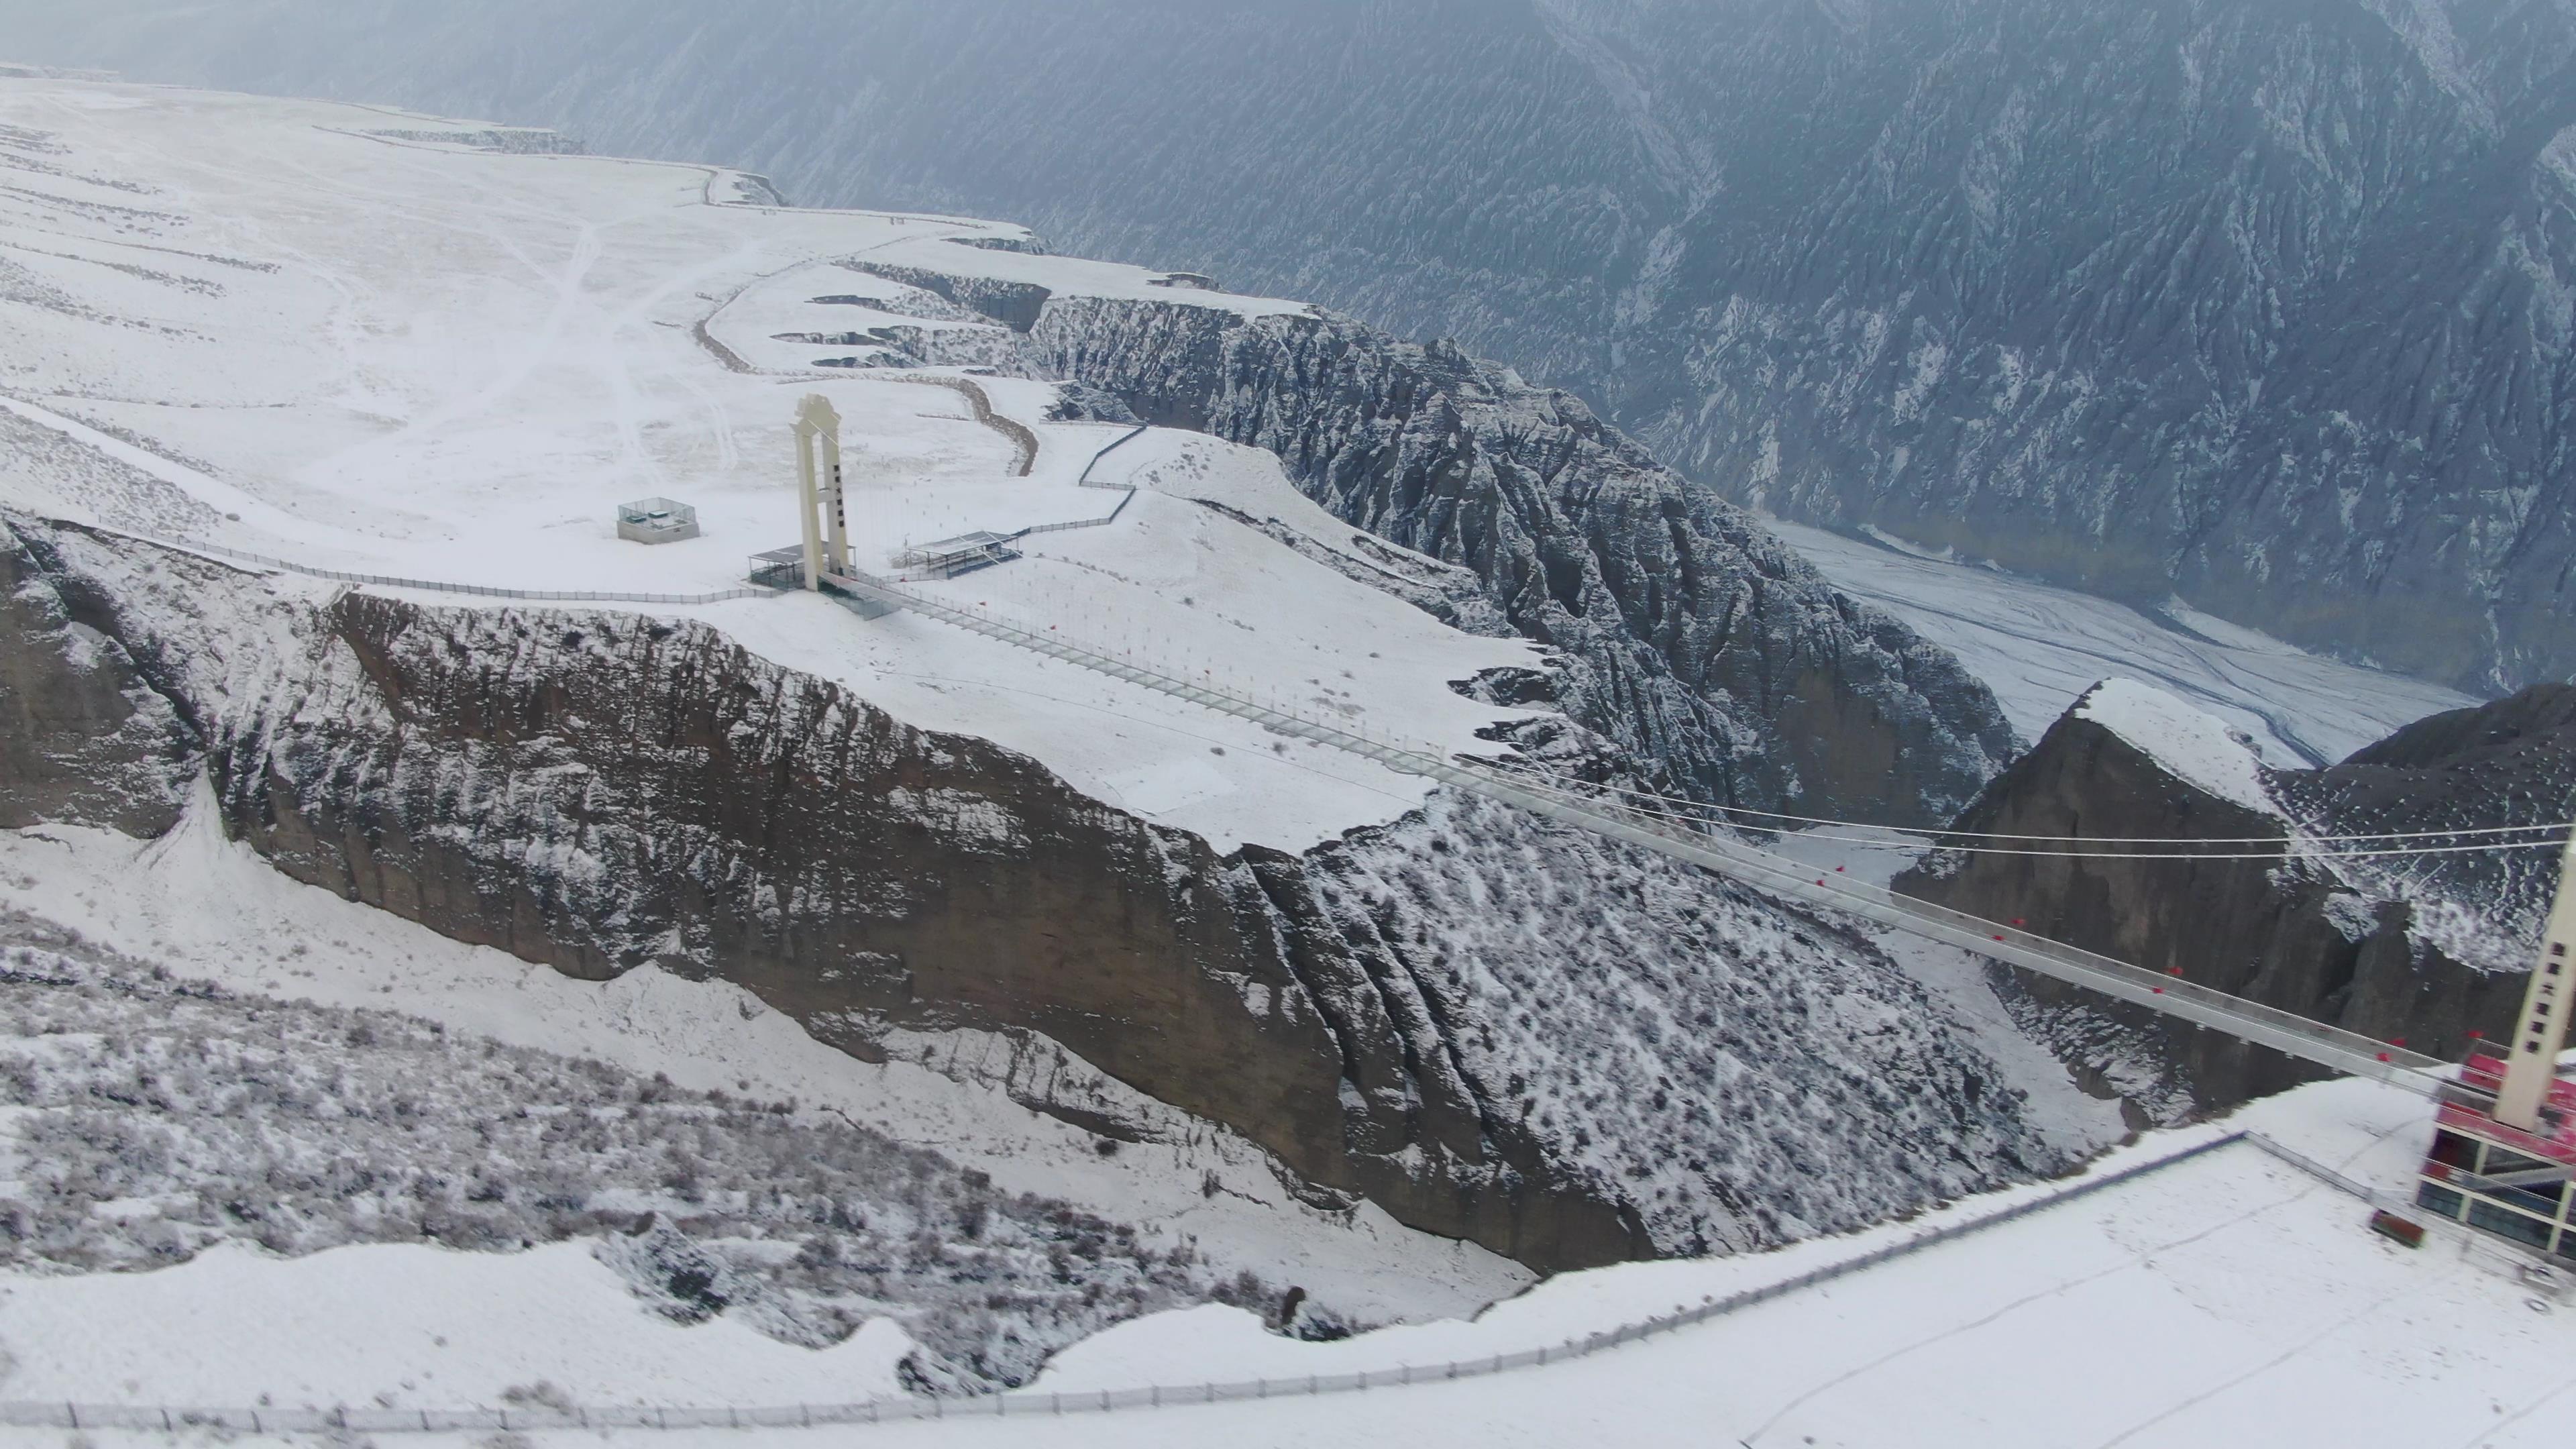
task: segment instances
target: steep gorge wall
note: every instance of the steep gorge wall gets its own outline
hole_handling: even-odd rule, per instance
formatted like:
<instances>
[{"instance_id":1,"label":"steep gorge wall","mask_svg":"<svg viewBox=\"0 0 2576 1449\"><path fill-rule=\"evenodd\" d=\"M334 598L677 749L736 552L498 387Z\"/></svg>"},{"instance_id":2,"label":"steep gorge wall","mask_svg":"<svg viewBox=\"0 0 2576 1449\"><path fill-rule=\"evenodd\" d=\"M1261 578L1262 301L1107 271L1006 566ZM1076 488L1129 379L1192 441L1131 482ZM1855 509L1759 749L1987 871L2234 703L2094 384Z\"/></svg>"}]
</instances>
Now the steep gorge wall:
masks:
<instances>
[{"instance_id":1,"label":"steep gorge wall","mask_svg":"<svg viewBox=\"0 0 2576 1449\"><path fill-rule=\"evenodd\" d=\"M830 686L764 665L700 626L588 617L436 611L351 594L324 613L321 651L335 666L312 687L226 720L209 763L228 828L297 878L581 977L600 980L647 963L728 978L857 1056L888 1028L1035 1031L1151 1097L1241 1130L1311 1183L1372 1198L1402 1220L1552 1267L1612 1261L1647 1249L1617 1207L1562 1179L1508 1123L1485 1121L1472 1092L1443 1062L1407 1060L1393 1018L1418 1012L1397 980L1371 978L1320 928L1297 860L1260 852L1220 860L1197 838L1157 829L1074 793L1032 761L975 740L916 731Z\"/></svg>"},{"instance_id":2,"label":"steep gorge wall","mask_svg":"<svg viewBox=\"0 0 2576 1449\"><path fill-rule=\"evenodd\" d=\"M49 586L89 591L102 634L150 666L148 688L205 721L123 741L126 757L206 770L226 829L294 877L587 980L646 966L737 981L829 1043L866 1058L887 1032L979 1028L1056 1046L1135 1089L1240 1132L1275 1153L1300 1193L1374 1200L1401 1221L1555 1268L1678 1250L1745 1248L1835 1229L2069 1164L1942 1010L1869 945L1671 863L1479 805L1450 801L1297 857L1251 847L1228 857L1079 795L1034 762L982 741L912 730L832 685L755 659L702 625L614 615L425 608L359 594L319 595L67 528L16 525ZM1105 1134L1131 1131L1094 1094L1015 1077L1023 1101ZM1884 1097L1884 1111L1843 1115L1815 1104ZM0 748L0 793L18 786L17 752ZM1819 1034L1859 1044L1837 1055L1799 1045Z\"/></svg>"},{"instance_id":3,"label":"steep gorge wall","mask_svg":"<svg viewBox=\"0 0 2576 1449\"><path fill-rule=\"evenodd\" d=\"M2321 1021L2439 1056L2459 1056L2473 1030L2493 1037L2509 1027L2526 983L2529 951L2555 870L2554 852L2333 862L2282 859L2292 842L2286 813L2254 809L2196 786L2109 727L2071 712L1953 823L1957 830L2011 835L2247 839L2223 850L2253 859L2127 860L2036 854L1947 854L1897 878L1897 890L1992 919L2023 920L2040 933ZM2576 689L2546 686L2502 703L2423 721L2341 766L2266 773L2267 789L2312 834L2434 830L2562 818L2576 768ZM2311 1078L2314 1069L2216 1033L2179 1025L2064 984L2022 975L2019 987L2047 1006L2117 1023L2177 1070L2199 1105L2216 1108ZM2084 1030L2062 1023L2041 1031L2083 1056Z\"/></svg>"},{"instance_id":4,"label":"steep gorge wall","mask_svg":"<svg viewBox=\"0 0 2576 1449\"><path fill-rule=\"evenodd\" d=\"M1514 629L1567 655L1566 712L1693 797L1740 806L1850 812L1914 823L1937 819L1967 799L2012 750L2012 735L1990 693L1950 656L1892 619L1837 593L1803 560L1737 510L1678 478L1564 392L1538 389L1449 345L1413 346L1331 314L1245 317L1219 307L1069 297L1048 302L1029 338L1051 370L1116 394L1146 420L1199 429L1277 454L1300 489L1355 527L1471 571Z\"/></svg>"},{"instance_id":5,"label":"steep gorge wall","mask_svg":"<svg viewBox=\"0 0 2576 1449\"><path fill-rule=\"evenodd\" d=\"M106 827L139 836L159 835L177 822L200 743L195 723L146 680L143 668L113 633L112 609L68 573L44 544L0 530L0 693L0 828L18 828L50 820Z\"/></svg>"},{"instance_id":6,"label":"steep gorge wall","mask_svg":"<svg viewBox=\"0 0 2576 1449\"><path fill-rule=\"evenodd\" d=\"M1915 985L1869 945L1667 861L1452 800L1297 857L1251 847L1229 856L1076 794L1035 762L984 742L912 730L830 684L759 661L701 625L614 615L425 608L350 592L322 597L70 528L19 525L46 587L86 592L118 656L144 659L168 729L121 740L125 761L160 761L162 801L201 759L226 828L294 877L587 980L650 965L738 982L840 1049L867 1058L887 1032L979 1028L1046 1043L1175 1108L1230 1126L1275 1154L1301 1193L1373 1200L1400 1220L1553 1269L1684 1249L1745 1248L1835 1229L2066 1165L1989 1062ZM1090 1093L1014 1078L1023 1101L1105 1134L1131 1131ZM1812 1104L1882 1096L1887 1110L1847 1117ZM1797 1044L1819 1032L1862 1045L1823 1057ZM0 793L18 787L17 752L0 748Z\"/></svg>"}]
</instances>

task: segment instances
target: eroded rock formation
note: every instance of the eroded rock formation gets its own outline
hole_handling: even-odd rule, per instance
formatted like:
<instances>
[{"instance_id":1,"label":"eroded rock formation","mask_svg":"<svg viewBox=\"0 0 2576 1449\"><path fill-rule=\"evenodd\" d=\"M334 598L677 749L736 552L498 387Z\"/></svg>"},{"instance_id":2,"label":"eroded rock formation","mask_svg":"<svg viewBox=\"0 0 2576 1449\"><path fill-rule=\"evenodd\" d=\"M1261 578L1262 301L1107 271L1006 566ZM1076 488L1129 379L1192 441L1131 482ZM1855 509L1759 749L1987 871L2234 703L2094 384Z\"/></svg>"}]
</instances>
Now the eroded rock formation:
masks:
<instances>
[{"instance_id":1,"label":"eroded rock formation","mask_svg":"<svg viewBox=\"0 0 2576 1449\"><path fill-rule=\"evenodd\" d=\"M1115 395L1148 421L1192 428L1276 453L1299 489L1359 529L1469 571L1513 630L1565 652L1570 678L1558 698L1577 721L1619 743L1660 785L1718 803L1931 822L1963 803L2009 754L2014 740L1990 692L1951 657L1888 616L1836 593L1809 564L1738 510L1679 478L1565 392L1536 388L1445 343L1416 347L1333 314L1244 316L1221 306L1066 297L1047 301L1033 318L1008 286L864 260L851 265L985 309L997 321L1025 329L1042 367Z\"/></svg>"},{"instance_id":2,"label":"eroded rock formation","mask_svg":"<svg viewBox=\"0 0 2576 1449\"><path fill-rule=\"evenodd\" d=\"M1956 830L2020 835L2242 839L2248 844L2201 848L2252 857L2179 861L1949 852L1898 878L1896 889L1994 919L2021 919L2046 935L2365 1034L2438 1055L2458 1055L2472 1031L2498 1034L2518 1006L2557 864L2554 850L2416 857L2284 858L2287 852L2323 850L2314 837L2506 825L2563 819L2576 788L2576 686L2537 686L2502 702L2422 720L2334 767L2260 773L2272 809L2214 793L2077 705L1954 822ZM2028 995L2078 1016L2036 1026L2078 1057L2123 1035L2145 1039L2201 1106L2219 1107L2311 1077L2314 1069L2212 1032L2182 1027L2057 982L2021 977Z\"/></svg>"},{"instance_id":3,"label":"eroded rock formation","mask_svg":"<svg viewBox=\"0 0 2576 1449\"><path fill-rule=\"evenodd\" d=\"M1422 812L1298 856L1251 847L1230 856L1079 795L1035 762L985 742L912 729L830 683L767 664L700 624L534 610L430 609L356 593L283 593L228 569L66 529L19 527L41 545L54 586L94 589L104 633L166 663L162 686L204 717L204 764L224 826L294 877L588 980L649 966L736 981L844 1051L870 1057L887 1034L975 1028L1049 1043L1167 1105L1229 1126L1272 1152L1300 1192L1376 1202L1400 1220L1554 1269L1682 1249L1744 1247L1844 1227L2061 1164L1987 1062L1908 979L1865 943L1668 862L1444 797ZM1012 1083L1024 1101L1110 1135L1124 1126L1031 1080ZM1820 1113L1818 1103L1880 1100L1886 1111ZM1802 1045L1819 1033L1862 1044L1843 1054ZM168 737L132 743L135 758L167 758Z\"/></svg>"}]
</instances>

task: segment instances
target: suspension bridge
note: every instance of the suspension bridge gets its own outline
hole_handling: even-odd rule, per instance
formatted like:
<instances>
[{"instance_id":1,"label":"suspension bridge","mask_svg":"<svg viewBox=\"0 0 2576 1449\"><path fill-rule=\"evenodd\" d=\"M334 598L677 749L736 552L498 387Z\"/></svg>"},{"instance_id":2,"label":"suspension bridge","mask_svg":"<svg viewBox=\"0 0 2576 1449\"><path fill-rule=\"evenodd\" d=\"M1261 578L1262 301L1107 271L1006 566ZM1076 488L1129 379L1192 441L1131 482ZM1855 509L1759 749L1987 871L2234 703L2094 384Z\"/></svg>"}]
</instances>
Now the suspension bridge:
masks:
<instances>
[{"instance_id":1,"label":"suspension bridge","mask_svg":"<svg viewBox=\"0 0 2576 1449\"><path fill-rule=\"evenodd\" d=\"M1683 816L1664 798L1537 779L1498 767L1442 756L1289 713L1211 683L1184 678L980 611L951 604L864 573L826 572L822 580L851 602L915 612L966 630L1372 761L1404 774L1430 779L1559 823L1682 860L1798 904L1836 912L2061 981L2346 1074L2384 1081L2429 1097L2482 1103L2488 1095L2458 1081L2451 1063L2000 922L1910 898L1845 874L1823 871ZM2406 847L2406 854L2491 847Z\"/></svg>"}]
</instances>

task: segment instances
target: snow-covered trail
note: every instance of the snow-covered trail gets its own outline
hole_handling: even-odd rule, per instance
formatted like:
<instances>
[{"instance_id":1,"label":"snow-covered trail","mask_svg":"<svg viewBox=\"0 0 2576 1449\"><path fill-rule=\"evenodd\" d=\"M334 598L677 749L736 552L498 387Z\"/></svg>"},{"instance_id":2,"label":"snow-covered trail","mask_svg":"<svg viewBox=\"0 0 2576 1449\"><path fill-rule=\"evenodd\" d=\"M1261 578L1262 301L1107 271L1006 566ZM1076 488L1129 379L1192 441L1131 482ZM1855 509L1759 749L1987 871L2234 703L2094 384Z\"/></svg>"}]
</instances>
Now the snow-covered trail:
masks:
<instances>
[{"instance_id":1,"label":"snow-covered trail","mask_svg":"<svg viewBox=\"0 0 2576 1449\"><path fill-rule=\"evenodd\" d=\"M2152 615L2108 600L1782 521L1764 521L1847 594L1885 609L1954 653L1995 691L2016 731L2033 740L2085 689L2105 677L2125 674L2166 688L2251 734L2270 764L2292 768L2330 763L2422 716L2480 702L2446 687L2312 654L2178 604Z\"/></svg>"}]
</instances>

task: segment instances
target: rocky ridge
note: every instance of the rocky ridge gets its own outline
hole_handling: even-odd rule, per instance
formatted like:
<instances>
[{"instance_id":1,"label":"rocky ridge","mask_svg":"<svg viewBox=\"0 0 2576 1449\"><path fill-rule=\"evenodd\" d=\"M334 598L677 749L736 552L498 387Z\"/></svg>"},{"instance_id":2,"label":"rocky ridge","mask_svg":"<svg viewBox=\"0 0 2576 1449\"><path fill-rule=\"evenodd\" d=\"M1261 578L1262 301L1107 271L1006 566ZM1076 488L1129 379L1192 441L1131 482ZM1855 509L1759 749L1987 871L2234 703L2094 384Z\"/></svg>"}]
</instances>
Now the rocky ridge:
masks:
<instances>
[{"instance_id":1,"label":"rocky ridge","mask_svg":"<svg viewBox=\"0 0 2576 1449\"><path fill-rule=\"evenodd\" d=\"M2355 1031L2443 1057L2461 1054L2472 1032L2499 1035L2518 1008L2558 867L2551 849L2399 858L2282 859L2296 842L2322 836L2446 830L2564 820L2576 791L2576 686L2538 686L2491 705L2433 716L2323 770L2264 770L2249 749L2228 764L2251 788L2225 790L2097 701L2107 685L2086 696L1953 823L1961 831L2053 836L2244 838L2250 859L2142 860L1938 852L1896 880L1897 890L1993 919L2022 920L2041 933ZM2314 1069L2213 1033L2181 1027L2061 983L2021 977L2028 1026L2088 1068L2125 1080L2132 1095L2161 1103L2160 1114L2229 1104L2312 1077Z\"/></svg>"},{"instance_id":2,"label":"rocky ridge","mask_svg":"<svg viewBox=\"0 0 2576 1449\"><path fill-rule=\"evenodd\" d=\"M1025 336L1033 368L1109 394L1143 420L1199 430L1275 453L1299 489L1355 528L1465 571L1506 627L1559 651L1563 664L1549 692L1574 720L1617 745L1655 785L1719 804L1857 814L1911 824L1936 820L1968 799L2015 743L1992 695L1951 657L1890 617L1838 594L1802 559L1744 514L1669 471L1565 391L1537 388L1446 343L1418 347L1328 312L1247 317L1223 306L1053 295L1032 283L864 259L849 265L974 309Z\"/></svg>"},{"instance_id":3,"label":"rocky ridge","mask_svg":"<svg viewBox=\"0 0 2576 1449\"><path fill-rule=\"evenodd\" d=\"M1909 980L1866 944L1663 861L1455 801L1297 857L1250 847L1230 856L1077 795L1036 763L981 741L910 729L834 686L766 664L701 625L614 615L431 609L344 591L319 594L77 529L14 521L14 566L56 590L86 592L118 653L69 653L60 630L11 640L112 680L123 659L170 705L159 737L101 718L91 748L120 762L202 762L226 828L294 877L578 977L601 979L643 966L730 979L854 1056L944 1030L1001 1034L1059 1065L1012 1081L1023 1101L1112 1137L1139 1130L1083 1080L1105 1076L1267 1147L1291 1186L1323 1203L1367 1197L1402 1220L1547 1267L1782 1241L2063 1164L1986 1061ZM1887 1113L1844 1122L1811 1111L1826 1089L1896 1094ZM1790 1045L1820 1031L1868 1043L1846 1062Z\"/></svg>"}]
</instances>

